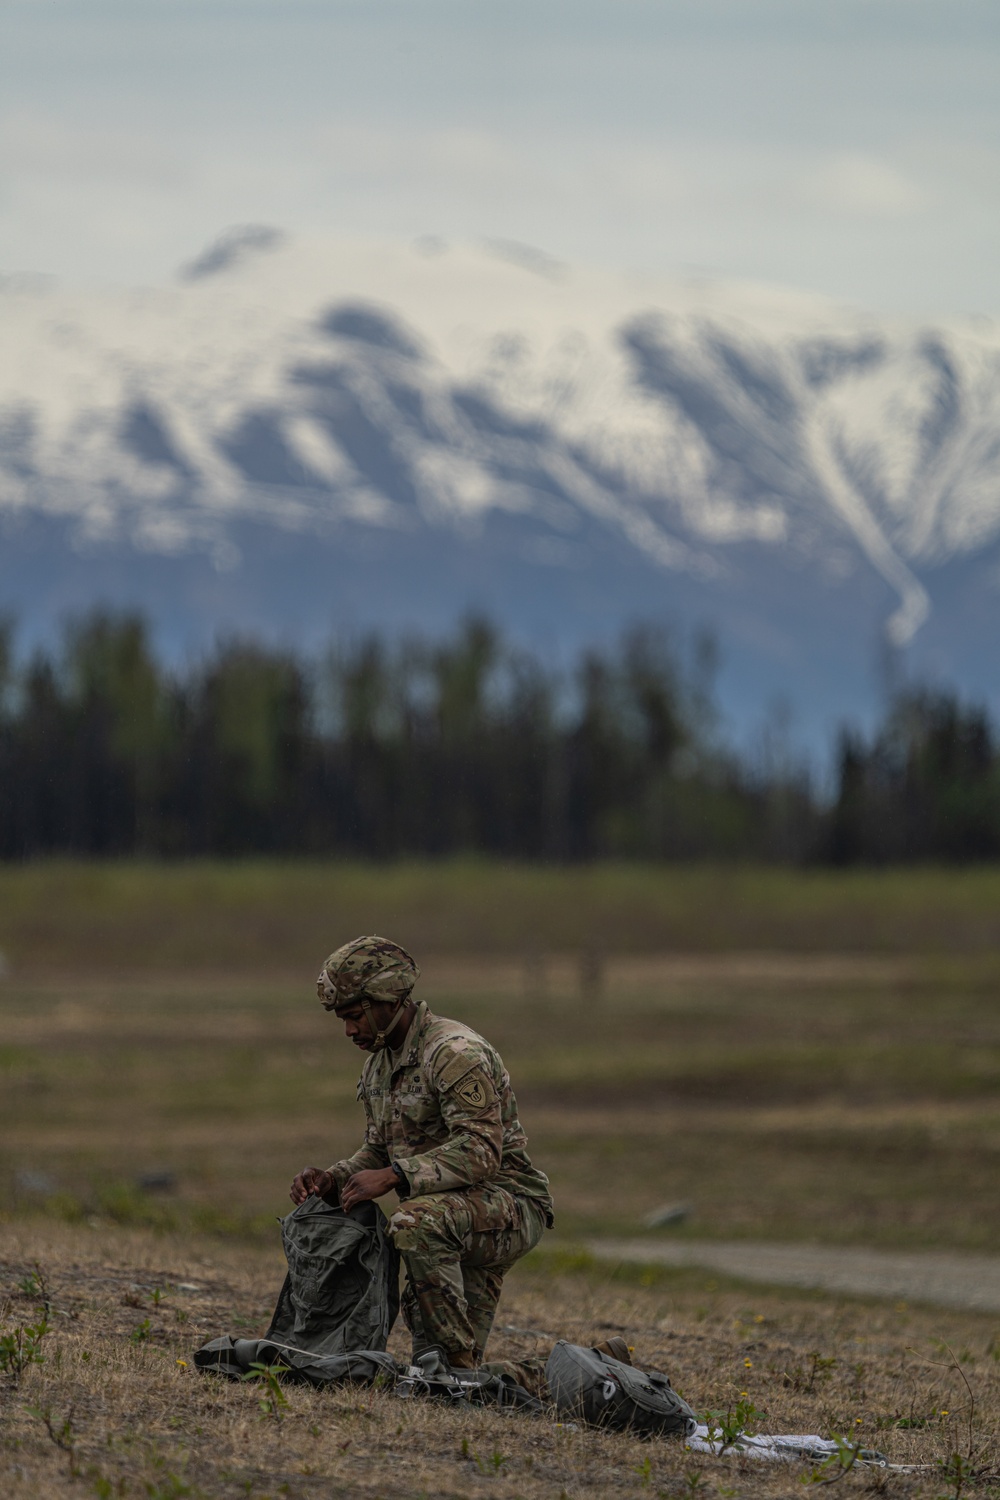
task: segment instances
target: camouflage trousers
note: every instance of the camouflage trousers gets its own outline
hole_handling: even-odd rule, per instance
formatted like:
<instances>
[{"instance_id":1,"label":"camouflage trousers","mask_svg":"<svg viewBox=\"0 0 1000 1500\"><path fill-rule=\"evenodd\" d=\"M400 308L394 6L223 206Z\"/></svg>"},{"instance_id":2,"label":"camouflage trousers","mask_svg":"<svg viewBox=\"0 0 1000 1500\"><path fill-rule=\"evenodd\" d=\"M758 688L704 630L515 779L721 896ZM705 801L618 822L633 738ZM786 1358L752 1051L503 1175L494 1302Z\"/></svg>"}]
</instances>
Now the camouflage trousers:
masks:
<instances>
[{"instance_id":1,"label":"camouflage trousers","mask_svg":"<svg viewBox=\"0 0 1000 1500\"><path fill-rule=\"evenodd\" d=\"M433 1345L439 1345L452 1364L466 1369L481 1364L507 1269L538 1243L546 1226L544 1211L529 1198L513 1196L502 1188L486 1185L465 1190L425 1195L404 1201L391 1217L387 1229L403 1259L407 1275L401 1301L403 1316L412 1336L414 1356Z\"/></svg>"}]
</instances>

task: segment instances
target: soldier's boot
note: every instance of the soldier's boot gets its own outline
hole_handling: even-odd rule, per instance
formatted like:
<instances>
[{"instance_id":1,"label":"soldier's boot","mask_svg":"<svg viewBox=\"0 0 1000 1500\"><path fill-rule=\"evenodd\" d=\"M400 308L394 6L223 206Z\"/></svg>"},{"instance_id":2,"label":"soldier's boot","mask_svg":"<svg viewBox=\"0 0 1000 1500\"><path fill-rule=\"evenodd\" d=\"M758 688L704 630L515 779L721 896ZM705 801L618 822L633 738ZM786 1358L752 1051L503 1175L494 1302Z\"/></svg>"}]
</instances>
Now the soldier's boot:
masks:
<instances>
[{"instance_id":1,"label":"soldier's boot","mask_svg":"<svg viewBox=\"0 0 1000 1500\"><path fill-rule=\"evenodd\" d=\"M602 1342L593 1346L597 1352L605 1354L621 1363L631 1366L633 1363L629 1347L625 1339L620 1336L613 1336Z\"/></svg>"},{"instance_id":2,"label":"soldier's boot","mask_svg":"<svg viewBox=\"0 0 1000 1500\"><path fill-rule=\"evenodd\" d=\"M448 1361L452 1370L470 1370L478 1368L481 1362L478 1355L474 1352L457 1352L450 1355Z\"/></svg>"},{"instance_id":3,"label":"soldier's boot","mask_svg":"<svg viewBox=\"0 0 1000 1500\"><path fill-rule=\"evenodd\" d=\"M433 1345L418 1350L414 1349L412 1363L428 1378L441 1375L446 1375L450 1373L451 1366L446 1354L440 1345Z\"/></svg>"},{"instance_id":4,"label":"soldier's boot","mask_svg":"<svg viewBox=\"0 0 1000 1500\"><path fill-rule=\"evenodd\" d=\"M419 1348L414 1347L411 1363L422 1371L425 1376L441 1375L476 1369L480 1367L481 1362L475 1354L456 1353L450 1354L440 1345L436 1344Z\"/></svg>"}]
</instances>

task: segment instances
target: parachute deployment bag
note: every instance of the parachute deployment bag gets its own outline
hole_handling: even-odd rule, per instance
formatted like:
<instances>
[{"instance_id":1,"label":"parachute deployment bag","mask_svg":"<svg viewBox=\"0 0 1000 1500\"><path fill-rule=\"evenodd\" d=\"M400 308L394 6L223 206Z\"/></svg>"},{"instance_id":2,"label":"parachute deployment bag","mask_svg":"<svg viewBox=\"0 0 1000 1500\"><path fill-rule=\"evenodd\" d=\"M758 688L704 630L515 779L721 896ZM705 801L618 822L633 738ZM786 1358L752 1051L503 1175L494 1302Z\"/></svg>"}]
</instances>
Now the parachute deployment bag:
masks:
<instances>
[{"instance_id":1,"label":"parachute deployment bag","mask_svg":"<svg viewBox=\"0 0 1000 1500\"><path fill-rule=\"evenodd\" d=\"M385 1231L385 1216L375 1203L363 1203L348 1212L311 1195L282 1221L282 1236L288 1269L269 1328L261 1340L219 1338L197 1351L194 1362L200 1367L239 1377L255 1362L282 1363L314 1383L346 1378L362 1378L366 1357L372 1362L372 1375L388 1374L395 1364L384 1353L398 1310L398 1253Z\"/></svg>"},{"instance_id":2,"label":"parachute deployment bag","mask_svg":"<svg viewBox=\"0 0 1000 1500\"><path fill-rule=\"evenodd\" d=\"M686 1437L693 1433L697 1424L695 1413L675 1391L665 1375L640 1370L589 1347L579 1346L560 1340L555 1344L546 1366L546 1378L552 1400L561 1414L579 1418L592 1425L650 1435Z\"/></svg>"},{"instance_id":3,"label":"parachute deployment bag","mask_svg":"<svg viewBox=\"0 0 1000 1500\"><path fill-rule=\"evenodd\" d=\"M282 1236L288 1270L266 1337L325 1355L360 1350L384 1350L398 1311L398 1253L385 1232L385 1216L375 1203L363 1203L348 1212L311 1195L282 1221Z\"/></svg>"}]
</instances>

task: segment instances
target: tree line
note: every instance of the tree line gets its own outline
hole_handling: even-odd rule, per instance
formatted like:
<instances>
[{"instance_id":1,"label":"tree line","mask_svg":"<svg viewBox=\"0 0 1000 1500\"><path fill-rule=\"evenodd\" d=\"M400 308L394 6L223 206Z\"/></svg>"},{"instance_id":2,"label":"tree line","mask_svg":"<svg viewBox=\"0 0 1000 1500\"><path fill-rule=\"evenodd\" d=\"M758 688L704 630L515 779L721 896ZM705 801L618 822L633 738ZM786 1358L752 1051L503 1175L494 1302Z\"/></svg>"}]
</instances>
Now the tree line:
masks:
<instances>
[{"instance_id":1,"label":"tree line","mask_svg":"<svg viewBox=\"0 0 1000 1500\"><path fill-rule=\"evenodd\" d=\"M988 714L951 694L912 689L896 694L875 734L842 736L834 794L821 797L807 768L780 754L739 754L723 743L712 691L713 652L705 640L684 648L660 629L635 628L613 648L584 650L569 672L555 672L482 620L467 620L449 639L388 641L374 634L310 658L253 641L229 641L186 669L164 665L142 617L98 612L67 626L58 644L18 661L11 627L0 631L0 858L294 854L383 858L467 854L535 860L742 858L804 863L992 859L1000 853L1000 747Z\"/></svg>"}]
</instances>

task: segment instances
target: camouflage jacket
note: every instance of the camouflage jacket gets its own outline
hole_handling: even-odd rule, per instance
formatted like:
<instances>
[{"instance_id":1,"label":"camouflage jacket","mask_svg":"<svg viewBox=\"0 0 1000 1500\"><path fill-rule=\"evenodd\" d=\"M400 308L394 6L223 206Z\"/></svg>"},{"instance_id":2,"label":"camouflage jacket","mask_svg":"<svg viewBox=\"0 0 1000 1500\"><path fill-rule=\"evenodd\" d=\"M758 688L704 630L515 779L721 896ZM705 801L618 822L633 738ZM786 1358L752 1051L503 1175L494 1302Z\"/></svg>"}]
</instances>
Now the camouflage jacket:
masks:
<instances>
[{"instance_id":1,"label":"camouflage jacket","mask_svg":"<svg viewBox=\"0 0 1000 1500\"><path fill-rule=\"evenodd\" d=\"M405 1175L411 1196L464 1189L488 1183L536 1200L551 1223L552 1206L547 1177L532 1166L526 1151L527 1139L519 1121L509 1077L496 1050L468 1026L433 1014L421 1001L398 1054L385 1049L368 1056L357 1091L367 1116L365 1141L356 1154L330 1167L340 1188L353 1172L396 1163Z\"/></svg>"}]
</instances>

